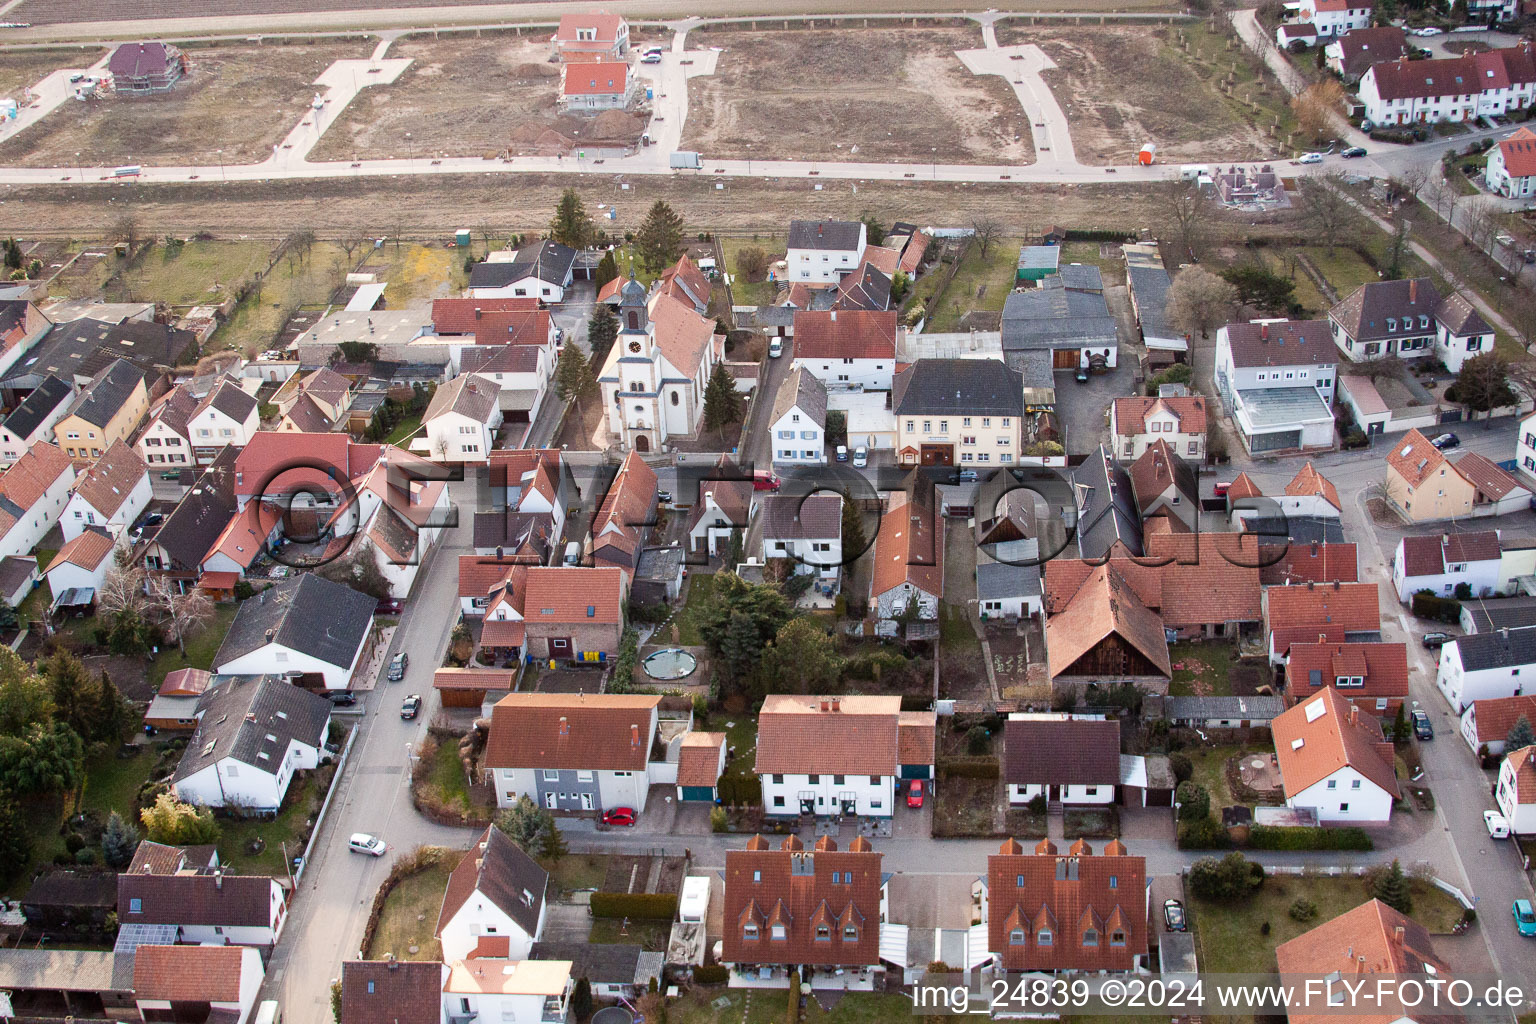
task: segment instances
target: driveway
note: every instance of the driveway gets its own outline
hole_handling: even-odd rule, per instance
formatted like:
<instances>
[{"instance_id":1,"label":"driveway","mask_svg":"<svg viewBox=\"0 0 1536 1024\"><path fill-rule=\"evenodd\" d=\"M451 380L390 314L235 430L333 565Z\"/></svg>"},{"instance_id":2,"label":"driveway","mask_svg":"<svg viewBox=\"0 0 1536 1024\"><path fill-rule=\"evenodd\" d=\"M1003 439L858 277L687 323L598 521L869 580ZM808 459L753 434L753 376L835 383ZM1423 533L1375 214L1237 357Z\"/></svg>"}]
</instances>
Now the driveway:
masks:
<instances>
[{"instance_id":1,"label":"driveway","mask_svg":"<svg viewBox=\"0 0 1536 1024\"><path fill-rule=\"evenodd\" d=\"M1090 455L1108 436L1108 411L1114 399L1133 395L1134 361L1122 340L1119 355L1119 364L1115 368L1091 374L1088 383L1077 383L1071 370L1057 371L1054 376L1057 395L1056 411L1065 434L1066 448L1069 456Z\"/></svg>"}]
</instances>

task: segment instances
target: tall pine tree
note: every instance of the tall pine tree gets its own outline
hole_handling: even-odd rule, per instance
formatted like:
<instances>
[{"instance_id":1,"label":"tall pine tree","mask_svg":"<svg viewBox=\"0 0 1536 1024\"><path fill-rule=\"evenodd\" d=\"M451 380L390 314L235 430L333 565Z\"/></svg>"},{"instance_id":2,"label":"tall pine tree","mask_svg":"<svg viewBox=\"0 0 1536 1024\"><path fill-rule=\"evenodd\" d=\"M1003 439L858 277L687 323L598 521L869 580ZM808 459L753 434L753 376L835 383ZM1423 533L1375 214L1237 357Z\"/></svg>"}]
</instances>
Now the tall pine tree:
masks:
<instances>
[{"instance_id":1,"label":"tall pine tree","mask_svg":"<svg viewBox=\"0 0 1536 1024\"><path fill-rule=\"evenodd\" d=\"M567 188L562 194L549 227L549 237L554 241L578 250L586 249L591 243L595 234L593 222L586 212L582 200L574 188Z\"/></svg>"},{"instance_id":2,"label":"tall pine tree","mask_svg":"<svg viewBox=\"0 0 1536 1024\"><path fill-rule=\"evenodd\" d=\"M596 288L600 291L607 284L619 276L616 258L613 250L609 249L600 260L597 267L595 277Z\"/></svg>"},{"instance_id":3,"label":"tall pine tree","mask_svg":"<svg viewBox=\"0 0 1536 1024\"><path fill-rule=\"evenodd\" d=\"M704 420L706 428L722 434L726 426L737 421L740 416L740 400L735 388L734 380L721 362L716 364L706 386L704 398Z\"/></svg>"},{"instance_id":4,"label":"tall pine tree","mask_svg":"<svg viewBox=\"0 0 1536 1024\"><path fill-rule=\"evenodd\" d=\"M1413 904L1408 879L1404 873L1398 860L1394 859L1389 868L1380 874L1373 885L1372 896L1403 914L1411 913Z\"/></svg>"},{"instance_id":5,"label":"tall pine tree","mask_svg":"<svg viewBox=\"0 0 1536 1024\"><path fill-rule=\"evenodd\" d=\"M567 344L563 349L556 367L555 378L556 395L563 401L570 401L586 394L598 386L590 363L583 353L573 344Z\"/></svg>"},{"instance_id":6,"label":"tall pine tree","mask_svg":"<svg viewBox=\"0 0 1536 1024\"><path fill-rule=\"evenodd\" d=\"M658 200L650 209L644 222L637 233L635 243L642 265L648 273L658 274L675 262L683 244L683 226L681 218L665 201Z\"/></svg>"},{"instance_id":7,"label":"tall pine tree","mask_svg":"<svg viewBox=\"0 0 1536 1024\"><path fill-rule=\"evenodd\" d=\"M1504 749L1506 755L1511 754L1518 750L1536 743L1536 734L1528 717L1521 715L1512 726L1507 735Z\"/></svg>"},{"instance_id":8,"label":"tall pine tree","mask_svg":"<svg viewBox=\"0 0 1536 1024\"><path fill-rule=\"evenodd\" d=\"M619 330L619 321L608 304L604 302L596 305L589 319L587 328L588 340L588 347L591 353L591 363L595 369L600 369L605 361Z\"/></svg>"}]
</instances>

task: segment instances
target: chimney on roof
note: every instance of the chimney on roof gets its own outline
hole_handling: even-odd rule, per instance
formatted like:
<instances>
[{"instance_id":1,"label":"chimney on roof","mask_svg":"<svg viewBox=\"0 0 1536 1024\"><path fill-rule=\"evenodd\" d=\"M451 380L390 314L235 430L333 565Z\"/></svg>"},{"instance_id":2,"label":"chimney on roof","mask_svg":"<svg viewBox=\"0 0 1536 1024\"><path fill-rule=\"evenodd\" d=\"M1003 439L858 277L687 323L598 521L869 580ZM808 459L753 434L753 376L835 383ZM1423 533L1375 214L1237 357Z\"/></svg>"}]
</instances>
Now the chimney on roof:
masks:
<instances>
[{"instance_id":1,"label":"chimney on roof","mask_svg":"<svg viewBox=\"0 0 1536 1024\"><path fill-rule=\"evenodd\" d=\"M1309 591L1314 588L1314 581L1308 580L1306 585Z\"/></svg>"},{"instance_id":2,"label":"chimney on roof","mask_svg":"<svg viewBox=\"0 0 1536 1024\"><path fill-rule=\"evenodd\" d=\"M399 963L394 954L390 954L388 958L388 964L387 969L392 972L397 971L399 966Z\"/></svg>"},{"instance_id":3,"label":"chimney on roof","mask_svg":"<svg viewBox=\"0 0 1536 1024\"><path fill-rule=\"evenodd\" d=\"M267 642L271 642L275 635L275 630L268 628L265 632L265 639Z\"/></svg>"},{"instance_id":4,"label":"chimney on roof","mask_svg":"<svg viewBox=\"0 0 1536 1024\"><path fill-rule=\"evenodd\" d=\"M1409 303L1413 305L1416 301L1417 279L1409 279Z\"/></svg>"},{"instance_id":5,"label":"chimney on roof","mask_svg":"<svg viewBox=\"0 0 1536 1024\"><path fill-rule=\"evenodd\" d=\"M1401 925L1394 926L1393 938L1394 944L1400 947L1404 944L1405 936L1405 928Z\"/></svg>"},{"instance_id":6,"label":"chimney on roof","mask_svg":"<svg viewBox=\"0 0 1536 1024\"><path fill-rule=\"evenodd\" d=\"M820 703L820 709L823 713L829 711L829 702L826 700L822 700Z\"/></svg>"},{"instance_id":7,"label":"chimney on roof","mask_svg":"<svg viewBox=\"0 0 1536 1024\"><path fill-rule=\"evenodd\" d=\"M1508 638L1509 632L1507 627L1500 627L1499 632L1500 636L1503 641L1507 642Z\"/></svg>"},{"instance_id":8,"label":"chimney on roof","mask_svg":"<svg viewBox=\"0 0 1536 1024\"><path fill-rule=\"evenodd\" d=\"M817 228L817 236L818 238L822 237L824 229L824 225L818 221Z\"/></svg>"},{"instance_id":9,"label":"chimney on roof","mask_svg":"<svg viewBox=\"0 0 1536 1024\"><path fill-rule=\"evenodd\" d=\"M215 868L214 875L216 890L222 891L223 875L223 867Z\"/></svg>"},{"instance_id":10,"label":"chimney on roof","mask_svg":"<svg viewBox=\"0 0 1536 1024\"><path fill-rule=\"evenodd\" d=\"M830 711L835 713L840 711L840 699L835 698L830 701Z\"/></svg>"},{"instance_id":11,"label":"chimney on roof","mask_svg":"<svg viewBox=\"0 0 1536 1024\"><path fill-rule=\"evenodd\" d=\"M631 743L632 747L638 747L640 744L640 738L637 724L632 723L631 728Z\"/></svg>"},{"instance_id":12,"label":"chimney on roof","mask_svg":"<svg viewBox=\"0 0 1536 1024\"><path fill-rule=\"evenodd\" d=\"M1350 703L1348 720L1351 725L1358 725L1359 714L1357 705L1352 702Z\"/></svg>"},{"instance_id":13,"label":"chimney on roof","mask_svg":"<svg viewBox=\"0 0 1536 1024\"><path fill-rule=\"evenodd\" d=\"M569 735L569 724L567 716L561 716L559 719L558 734L562 736Z\"/></svg>"}]
</instances>

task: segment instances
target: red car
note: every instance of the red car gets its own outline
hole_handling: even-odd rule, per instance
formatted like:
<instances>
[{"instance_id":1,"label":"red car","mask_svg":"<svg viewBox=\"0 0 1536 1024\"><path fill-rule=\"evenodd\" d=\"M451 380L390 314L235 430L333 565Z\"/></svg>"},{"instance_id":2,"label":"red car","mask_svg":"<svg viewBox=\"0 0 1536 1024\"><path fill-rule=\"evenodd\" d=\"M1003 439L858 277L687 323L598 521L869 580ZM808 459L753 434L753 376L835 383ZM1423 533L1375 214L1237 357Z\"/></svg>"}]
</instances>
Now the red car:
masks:
<instances>
[{"instance_id":1,"label":"red car","mask_svg":"<svg viewBox=\"0 0 1536 1024\"><path fill-rule=\"evenodd\" d=\"M624 807L619 807L605 811L600 818L603 825L633 827L635 823L635 812L632 808Z\"/></svg>"},{"instance_id":2,"label":"red car","mask_svg":"<svg viewBox=\"0 0 1536 1024\"><path fill-rule=\"evenodd\" d=\"M911 782L907 797L907 806L910 808L921 808L923 804L923 799L924 795L923 784L920 780L915 780Z\"/></svg>"}]
</instances>

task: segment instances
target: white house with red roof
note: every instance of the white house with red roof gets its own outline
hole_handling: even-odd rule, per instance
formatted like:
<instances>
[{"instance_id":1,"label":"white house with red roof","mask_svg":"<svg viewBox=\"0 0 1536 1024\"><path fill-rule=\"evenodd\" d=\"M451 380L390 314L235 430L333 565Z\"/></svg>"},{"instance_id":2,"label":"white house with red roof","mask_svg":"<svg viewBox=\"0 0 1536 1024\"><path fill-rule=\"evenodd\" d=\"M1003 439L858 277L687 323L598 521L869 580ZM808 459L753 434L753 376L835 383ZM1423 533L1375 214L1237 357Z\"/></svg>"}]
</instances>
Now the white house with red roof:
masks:
<instances>
[{"instance_id":1,"label":"white house with red roof","mask_svg":"<svg viewBox=\"0 0 1536 1024\"><path fill-rule=\"evenodd\" d=\"M568 60L618 59L626 53L630 44L628 23L622 16L602 11L563 15L555 32L551 37L552 55Z\"/></svg>"},{"instance_id":2,"label":"white house with red roof","mask_svg":"<svg viewBox=\"0 0 1536 1024\"><path fill-rule=\"evenodd\" d=\"M638 78L629 64L622 61L584 61L565 63L561 70L561 89L558 101L559 108L568 112L595 112L629 107L635 98Z\"/></svg>"},{"instance_id":3,"label":"white house with red roof","mask_svg":"<svg viewBox=\"0 0 1536 1024\"><path fill-rule=\"evenodd\" d=\"M893 385L898 345L898 315L896 311L833 310L797 310L793 316L793 335L795 339L794 365L821 380L829 392L869 390L890 391Z\"/></svg>"},{"instance_id":4,"label":"white house with red roof","mask_svg":"<svg viewBox=\"0 0 1536 1024\"><path fill-rule=\"evenodd\" d=\"M60 527L65 541L71 540L90 528L101 528L117 542L125 543L125 533L151 501L152 490L148 468L138 454L122 440L118 440L92 465L77 477L71 497L60 520Z\"/></svg>"},{"instance_id":5,"label":"white house with red roof","mask_svg":"<svg viewBox=\"0 0 1536 1024\"><path fill-rule=\"evenodd\" d=\"M70 459L55 445L43 442L35 444L0 475L0 558L24 555L30 552L62 516L76 472Z\"/></svg>"},{"instance_id":6,"label":"white house with red roof","mask_svg":"<svg viewBox=\"0 0 1536 1024\"><path fill-rule=\"evenodd\" d=\"M875 541L870 597L877 614L877 631L882 635L894 635L900 630L902 616L909 614L924 622L934 622L938 617L938 606L943 597L944 520L938 516L930 501L913 498L892 506L883 516ZM906 497L898 491L893 496L893 502Z\"/></svg>"},{"instance_id":7,"label":"white house with red roof","mask_svg":"<svg viewBox=\"0 0 1536 1024\"><path fill-rule=\"evenodd\" d=\"M1330 38L1357 29L1369 27L1373 6L1370 0L1300 0L1297 20L1310 23L1315 27L1317 36Z\"/></svg>"},{"instance_id":8,"label":"white house with red roof","mask_svg":"<svg viewBox=\"0 0 1536 1024\"><path fill-rule=\"evenodd\" d=\"M1526 836L1536 834L1536 746L1527 746L1511 753L1501 763L1494 793L1500 811L1510 823L1511 831L1517 835Z\"/></svg>"},{"instance_id":9,"label":"white house with red roof","mask_svg":"<svg viewBox=\"0 0 1536 1024\"><path fill-rule=\"evenodd\" d=\"M1485 167L1485 182L1490 190L1507 198L1525 198L1536 194L1536 133L1529 128L1522 126L1489 151Z\"/></svg>"},{"instance_id":10,"label":"white house with red roof","mask_svg":"<svg viewBox=\"0 0 1536 1024\"><path fill-rule=\"evenodd\" d=\"M1395 774L1393 748L1374 717L1364 713L1332 687L1325 687L1315 696L1291 707L1272 721L1271 726L1287 807L1314 809L1320 824L1385 824L1390 820L1392 803L1400 794Z\"/></svg>"},{"instance_id":11,"label":"white house with red roof","mask_svg":"<svg viewBox=\"0 0 1536 1024\"><path fill-rule=\"evenodd\" d=\"M1185 394L1154 397L1129 397L1116 399L1110 407L1110 431L1114 438L1115 455L1122 461L1133 461L1139 458L1151 444L1159 440L1164 441L1178 454L1193 461L1204 458L1207 426L1206 399L1202 396Z\"/></svg>"},{"instance_id":12,"label":"white house with red roof","mask_svg":"<svg viewBox=\"0 0 1536 1024\"><path fill-rule=\"evenodd\" d=\"M1372 65L1360 79L1359 98L1365 107L1365 117L1377 125L1388 125L1470 121L1478 117L1502 115L1529 107L1536 99L1536 58L1527 42L1517 46L1450 58L1415 61L1399 60Z\"/></svg>"},{"instance_id":13,"label":"white house with red roof","mask_svg":"<svg viewBox=\"0 0 1536 1024\"><path fill-rule=\"evenodd\" d=\"M76 588L100 589L113 564L114 541L105 531L95 528L78 534L62 546L44 572L56 601L69 589Z\"/></svg>"},{"instance_id":14,"label":"white house with red roof","mask_svg":"<svg viewBox=\"0 0 1536 1024\"><path fill-rule=\"evenodd\" d=\"M1413 594L1426 590L1437 596L1452 597L1459 585L1465 584L1476 598L1496 593L1500 579L1501 549L1498 530L1482 530L1403 537L1400 541L1393 556L1391 571L1394 587L1401 602L1410 605Z\"/></svg>"},{"instance_id":15,"label":"white house with red roof","mask_svg":"<svg viewBox=\"0 0 1536 1024\"><path fill-rule=\"evenodd\" d=\"M479 374L465 373L439 386L423 416L429 457L448 464L486 464L503 421L503 414L498 401L499 389L495 382Z\"/></svg>"}]
</instances>

